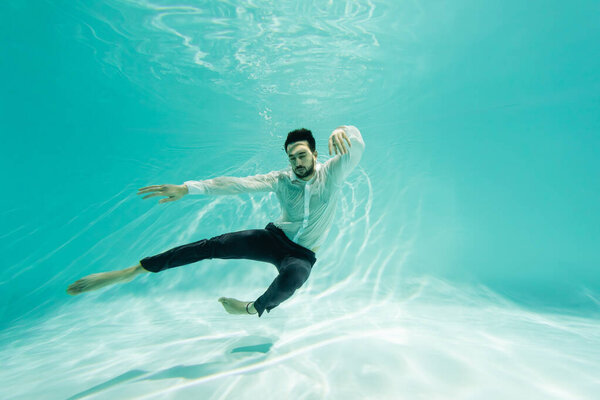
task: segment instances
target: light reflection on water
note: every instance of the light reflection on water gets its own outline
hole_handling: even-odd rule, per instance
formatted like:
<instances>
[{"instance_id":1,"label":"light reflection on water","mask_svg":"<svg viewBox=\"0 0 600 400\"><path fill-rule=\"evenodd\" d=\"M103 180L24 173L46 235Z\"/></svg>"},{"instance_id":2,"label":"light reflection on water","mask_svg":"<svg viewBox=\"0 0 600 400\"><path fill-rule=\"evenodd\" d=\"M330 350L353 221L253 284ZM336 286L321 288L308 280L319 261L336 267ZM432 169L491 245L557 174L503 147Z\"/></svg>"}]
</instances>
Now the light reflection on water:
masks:
<instances>
[{"instance_id":1,"label":"light reflection on water","mask_svg":"<svg viewBox=\"0 0 600 400\"><path fill-rule=\"evenodd\" d=\"M411 399L416 397L465 399L470 398L593 399L598 387L600 372L600 320L532 312L508 303L500 303L486 291L454 287L445 282L431 278L412 281L401 288L402 296L363 302L369 293L346 288L344 296L336 295L316 297L308 288L265 318L223 315L215 298L202 293L156 296L150 300L131 295L100 302L91 297L60 309L34 326L10 328L2 333L4 362L0 380L4 391L9 385L9 398L142 398L227 398L252 399L259 395L283 398ZM26 385L33 376L37 377L33 386Z\"/></svg>"},{"instance_id":2,"label":"light reflection on water","mask_svg":"<svg viewBox=\"0 0 600 400\"><path fill-rule=\"evenodd\" d=\"M170 76L191 86L208 87L258 107L265 120L271 119L270 115L287 96L295 96L312 115L323 115L327 108L336 107L338 111L360 106L373 106L374 96L390 96L403 81L410 79L415 70L415 61L401 54L402 46L416 42L412 30L422 17L422 11L416 2L403 2L401 9L393 2L349 1L276 2L266 1L238 2L218 1L157 2L149 0L120 1L111 0L99 8L78 3L77 9L83 28L79 40L95 49L100 63L117 69L129 79L150 87L147 78L149 71L157 81Z\"/></svg>"}]
</instances>

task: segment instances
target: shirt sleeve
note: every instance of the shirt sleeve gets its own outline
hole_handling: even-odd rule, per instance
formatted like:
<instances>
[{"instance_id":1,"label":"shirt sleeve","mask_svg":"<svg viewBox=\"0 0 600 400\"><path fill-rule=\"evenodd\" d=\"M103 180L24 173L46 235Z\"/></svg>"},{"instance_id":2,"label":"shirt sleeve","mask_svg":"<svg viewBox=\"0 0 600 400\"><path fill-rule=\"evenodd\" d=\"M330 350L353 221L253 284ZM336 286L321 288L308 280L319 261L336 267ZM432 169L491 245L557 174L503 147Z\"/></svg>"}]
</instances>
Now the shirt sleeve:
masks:
<instances>
[{"instance_id":1,"label":"shirt sleeve","mask_svg":"<svg viewBox=\"0 0 600 400\"><path fill-rule=\"evenodd\" d=\"M189 194L218 195L225 195L256 192L273 192L277 190L277 186L279 179L280 171L274 171L267 174L257 175L245 177L232 177L224 176L206 180L198 181L186 181L183 183L187 186Z\"/></svg>"},{"instance_id":2,"label":"shirt sleeve","mask_svg":"<svg viewBox=\"0 0 600 400\"><path fill-rule=\"evenodd\" d=\"M365 148L365 144L359 130L354 126L350 125L346 125L341 127L346 133L352 145L350 147L344 139L344 142L348 151L346 154L339 154L325 162L325 166L327 173L328 179L330 179L337 185L341 185L342 183L358 164L362 157Z\"/></svg>"}]
</instances>

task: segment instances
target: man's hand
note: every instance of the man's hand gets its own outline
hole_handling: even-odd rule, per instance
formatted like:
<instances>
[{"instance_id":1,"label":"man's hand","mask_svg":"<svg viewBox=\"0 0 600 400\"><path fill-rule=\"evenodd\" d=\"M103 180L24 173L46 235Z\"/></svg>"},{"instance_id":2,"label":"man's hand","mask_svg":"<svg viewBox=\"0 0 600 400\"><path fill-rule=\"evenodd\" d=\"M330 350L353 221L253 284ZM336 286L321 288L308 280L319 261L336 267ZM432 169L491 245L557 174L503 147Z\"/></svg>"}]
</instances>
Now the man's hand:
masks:
<instances>
[{"instance_id":1,"label":"man's hand","mask_svg":"<svg viewBox=\"0 0 600 400\"><path fill-rule=\"evenodd\" d=\"M177 200L181 198L188 193L188 189L186 185L178 185L166 184L164 185L154 185L145 187L138 189L138 195L146 195L141 199L144 199L156 196L166 196L168 197L160 200L159 199L159 203L164 203L173 201Z\"/></svg>"},{"instance_id":2,"label":"man's hand","mask_svg":"<svg viewBox=\"0 0 600 400\"><path fill-rule=\"evenodd\" d=\"M329 139L329 154L332 155L334 149L336 154L346 154L348 151L343 140L344 139L347 141L350 148L352 145L348 137L345 132L342 128L336 128L332 133Z\"/></svg>"}]
</instances>

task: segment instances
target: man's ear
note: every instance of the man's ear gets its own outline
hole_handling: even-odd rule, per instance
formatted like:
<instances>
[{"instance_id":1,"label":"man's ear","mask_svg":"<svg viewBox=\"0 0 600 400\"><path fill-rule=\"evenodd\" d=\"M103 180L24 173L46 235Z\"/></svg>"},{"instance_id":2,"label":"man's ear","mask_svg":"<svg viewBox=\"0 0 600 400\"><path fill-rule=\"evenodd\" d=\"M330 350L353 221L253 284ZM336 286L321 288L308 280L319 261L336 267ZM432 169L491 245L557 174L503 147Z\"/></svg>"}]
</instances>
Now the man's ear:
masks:
<instances>
[{"instance_id":1,"label":"man's ear","mask_svg":"<svg viewBox=\"0 0 600 400\"><path fill-rule=\"evenodd\" d=\"M314 157L316 158L318 156L318 152L316 149L313 153Z\"/></svg>"}]
</instances>

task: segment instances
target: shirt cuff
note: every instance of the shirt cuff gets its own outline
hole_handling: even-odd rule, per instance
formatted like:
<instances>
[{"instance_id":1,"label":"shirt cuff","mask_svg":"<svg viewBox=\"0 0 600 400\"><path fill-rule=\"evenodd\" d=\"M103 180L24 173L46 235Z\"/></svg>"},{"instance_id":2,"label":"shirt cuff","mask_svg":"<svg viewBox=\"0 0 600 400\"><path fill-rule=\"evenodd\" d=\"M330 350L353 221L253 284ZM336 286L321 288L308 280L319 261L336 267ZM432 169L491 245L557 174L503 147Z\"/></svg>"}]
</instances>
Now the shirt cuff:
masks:
<instances>
[{"instance_id":1,"label":"shirt cuff","mask_svg":"<svg viewBox=\"0 0 600 400\"><path fill-rule=\"evenodd\" d=\"M206 192L204 183L200 181L185 181L184 184L188 189L188 194L192 195L199 194L205 194Z\"/></svg>"}]
</instances>

